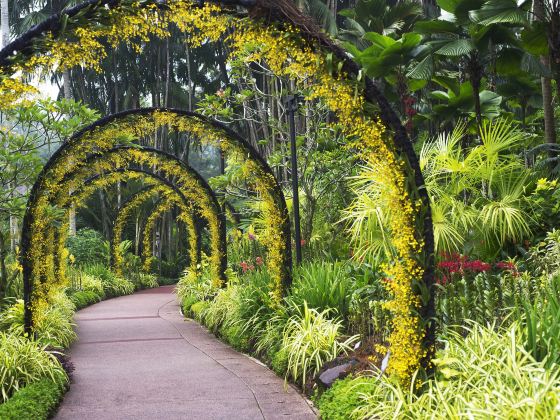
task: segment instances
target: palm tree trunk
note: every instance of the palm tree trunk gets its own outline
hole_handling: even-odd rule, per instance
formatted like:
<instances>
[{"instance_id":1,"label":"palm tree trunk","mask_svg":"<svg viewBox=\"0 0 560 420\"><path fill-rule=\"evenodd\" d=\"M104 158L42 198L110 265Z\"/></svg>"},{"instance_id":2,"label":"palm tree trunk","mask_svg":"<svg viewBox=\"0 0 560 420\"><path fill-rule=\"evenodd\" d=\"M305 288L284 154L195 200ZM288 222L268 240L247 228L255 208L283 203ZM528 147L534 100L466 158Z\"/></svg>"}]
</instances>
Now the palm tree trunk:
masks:
<instances>
[{"instance_id":1,"label":"palm tree trunk","mask_svg":"<svg viewBox=\"0 0 560 420\"><path fill-rule=\"evenodd\" d=\"M541 77L541 86L543 101L544 123L544 141L547 143L556 143L556 137L552 90L551 79L546 77ZM540 21L544 21L544 6L542 0L535 0L533 6L534 15L536 20ZM547 56L541 56L541 61L545 68L550 69L550 58Z\"/></svg>"},{"instance_id":2,"label":"palm tree trunk","mask_svg":"<svg viewBox=\"0 0 560 420\"><path fill-rule=\"evenodd\" d=\"M1 21L0 22L0 48L1 48L7 45L9 41L9 0L0 0L0 11L1 9L0 17Z\"/></svg>"}]
</instances>

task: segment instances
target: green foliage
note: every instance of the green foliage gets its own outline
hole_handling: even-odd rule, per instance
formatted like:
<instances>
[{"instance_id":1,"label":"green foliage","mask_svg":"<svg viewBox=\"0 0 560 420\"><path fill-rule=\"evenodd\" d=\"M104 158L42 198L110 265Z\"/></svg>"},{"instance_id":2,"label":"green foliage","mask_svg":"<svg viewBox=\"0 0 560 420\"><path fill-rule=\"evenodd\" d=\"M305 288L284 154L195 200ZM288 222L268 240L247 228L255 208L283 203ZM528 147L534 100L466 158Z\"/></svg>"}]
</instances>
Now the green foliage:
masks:
<instances>
[{"instance_id":1,"label":"green foliage","mask_svg":"<svg viewBox=\"0 0 560 420\"><path fill-rule=\"evenodd\" d=\"M352 413L357 409L363 405L363 396L372 393L376 388L375 380L368 378L355 378L351 376L341 380L338 380L325 392L316 401L317 406L321 414L322 420L346 420L358 418Z\"/></svg>"},{"instance_id":2,"label":"green foliage","mask_svg":"<svg viewBox=\"0 0 560 420\"><path fill-rule=\"evenodd\" d=\"M437 312L442 328L464 325L467 321L475 321L481 324L511 322L510 315L515 308L522 308L529 302L542 299L547 292L546 278L536 278L524 273L518 274L504 271L497 273L490 272L475 274L465 274L450 281L443 285L438 285L436 301Z\"/></svg>"},{"instance_id":3,"label":"green foliage","mask_svg":"<svg viewBox=\"0 0 560 420\"><path fill-rule=\"evenodd\" d=\"M304 386L309 375L315 375L324 363L351 349L351 344L357 340L358 336L352 336L341 342L341 331L343 327L341 322L329 319L328 310L320 312L309 308L305 303L303 309L299 310L297 314L290 317L283 332L282 351L286 352L288 360L288 366L287 375Z\"/></svg>"},{"instance_id":4,"label":"green foliage","mask_svg":"<svg viewBox=\"0 0 560 420\"><path fill-rule=\"evenodd\" d=\"M176 292L181 302L186 300L196 302L205 300L214 293L211 276L209 271L206 267L201 273L194 272L196 271L185 270L183 274L180 278L177 284Z\"/></svg>"},{"instance_id":5,"label":"green foliage","mask_svg":"<svg viewBox=\"0 0 560 420\"><path fill-rule=\"evenodd\" d=\"M290 300L294 305L302 307L306 301L308 307L321 311L330 309L334 315L344 319L348 318L353 281L350 277L350 274L343 263L330 263L321 262L317 263L307 263L298 268L294 276L294 282L290 294Z\"/></svg>"},{"instance_id":6,"label":"green foliage","mask_svg":"<svg viewBox=\"0 0 560 420\"><path fill-rule=\"evenodd\" d=\"M552 368L557 369L560 362L560 278L558 275L551 279L549 284L544 286L539 299L527 300L522 307L520 304L517 312L521 312L521 318L522 332L526 349L536 360L544 362L547 368Z\"/></svg>"},{"instance_id":7,"label":"green foliage","mask_svg":"<svg viewBox=\"0 0 560 420\"><path fill-rule=\"evenodd\" d=\"M517 326L497 332L490 327L474 325L466 331L467 337L460 333L449 333L446 338L446 348L438 353L435 363L438 368L436 377L422 384L420 379L408 389L404 389L395 381L384 376L350 378L338 383L320 398L318 404L322 411L321 416L326 419L399 418L554 418L558 415L559 392L558 371L544 369L542 363L537 362L524 350L520 334ZM417 384L424 389L421 393L411 392Z\"/></svg>"},{"instance_id":8,"label":"green foliage","mask_svg":"<svg viewBox=\"0 0 560 420\"><path fill-rule=\"evenodd\" d=\"M55 297L48 308L37 319L34 326L34 330L37 335L37 341L42 345L60 348L67 348L76 338L76 334L73 329L72 317L75 309L74 303L63 294L59 293ZM24 332L24 307L23 300L19 300L0 315L0 329L4 330L10 333L23 336Z\"/></svg>"},{"instance_id":9,"label":"green foliage","mask_svg":"<svg viewBox=\"0 0 560 420\"><path fill-rule=\"evenodd\" d=\"M84 273L100 279L103 285L104 291L107 297L114 297L132 294L134 291L134 284L127 280L117 276L108 268L104 265L100 264L92 264L83 267Z\"/></svg>"},{"instance_id":10,"label":"green foliage","mask_svg":"<svg viewBox=\"0 0 560 420\"><path fill-rule=\"evenodd\" d=\"M7 420L20 420L24 419L45 420L51 417L62 399L67 387L65 380L54 380L50 379L42 379L25 386L18 391L6 402L0 405L0 418Z\"/></svg>"},{"instance_id":11,"label":"green foliage","mask_svg":"<svg viewBox=\"0 0 560 420\"><path fill-rule=\"evenodd\" d=\"M70 254L74 256L76 265L83 266L97 264L108 264L109 258L108 247L104 238L100 233L92 229L80 229L75 236L70 236L68 239L67 244Z\"/></svg>"},{"instance_id":12,"label":"green foliage","mask_svg":"<svg viewBox=\"0 0 560 420\"><path fill-rule=\"evenodd\" d=\"M136 290L141 290L143 289L159 287L158 281L155 275L146 273L138 272L130 273L127 277L134 285Z\"/></svg>"},{"instance_id":13,"label":"green foliage","mask_svg":"<svg viewBox=\"0 0 560 420\"><path fill-rule=\"evenodd\" d=\"M81 291L77 291L69 295L70 300L73 302L77 310L81 309L96 303L100 302L103 298L102 296L93 291L87 290L83 290Z\"/></svg>"},{"instance_id":14,"label":"green foliage","mask_svg":"<svg viewBox=\"0 0 560 420\"><path fill-rule=\"evenodd\" d=\"M527 191L531 186L530 174L525 168L518 155L512 154L511 150L521 145L525 137L516 127L506 120L500 120L491 124L483 124L479 132L480 145L464 149L465 125L459 125L450 133L440 135L438 138L425 143L420 154L420 163L431 198L433 214L436 249L440 251L455 251L482 256L487 255L496 256L505 247L513 242L520 242L530 234L531 212L531 205Z\"/></svg>"},{"instance_id":15,"label":"green foliage","mask_svg":"<svg viewBox=\"0 0 560 420\"><path fill-rule=\"evenodd\" d=\"M203 322L203 315L209 304L207 301L199 301L191 305L190 310L191 315L192 314L193 318L199 321L199 322Z\"/></svg>"},{"instance_id":16,"label":"green foliage","mask_svg":"<svg viewBox=\"0 0 560 420\"><path fill-rule=\"evenodd\" d=\"M0 382L1 390L0 401L5 402L15 392L29 384L47 378L53 381L58 382L66 380L66 376L62 368L56 358L51 354L45 351L45 347L39 345L38 343L20 335L0 332Z\"/></svg>"}]
</instances>

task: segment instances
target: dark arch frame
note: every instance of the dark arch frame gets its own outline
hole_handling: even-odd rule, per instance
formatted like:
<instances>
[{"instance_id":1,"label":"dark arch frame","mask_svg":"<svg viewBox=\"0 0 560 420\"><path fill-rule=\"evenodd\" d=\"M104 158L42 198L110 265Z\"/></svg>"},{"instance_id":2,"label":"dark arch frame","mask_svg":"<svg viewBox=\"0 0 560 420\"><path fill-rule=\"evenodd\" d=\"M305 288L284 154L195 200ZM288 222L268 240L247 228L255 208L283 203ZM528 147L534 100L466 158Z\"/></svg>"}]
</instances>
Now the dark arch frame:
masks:
<instances>
[{"instance_id":1,"label":"dark arch frame","mask_svg":"<svg viewBox=\"0 0 560 420\"><path fill-rule=\"evenodd\" d=\"M368 76L362 78L364 85L363 96L366 101L379 106L381 121L393 131L393 142L397 154L406 158L409 168L405 169L408 176L414 180L414 193L420 201L421 209L418 219L422 221L421 229L416 229L423 241L422 256L422 282L428 295L427 300L423 301L418 313L425 323L424 328L426 332L423 343L428 352L424 360L425 366L432 356L435 342L435 305L434 282L435 278L434 265L434 238L429 196L426 188L417 157L403 125L385 97ZM330 54L342 64L341 69L345 75L355 78L360 75L360 67L348 57L344 50L338 46L319 30L312 20L302 15L297 8L286 0L271 2L267 0L226 0L220 3L233 6L231 13L235 13L235 7L247 9L251 18L262 18L279 23L287 23L297 28L301 37L316 42L325 52ZM56 34L65 26L68 18L80 14L87 19L96 16L94 12L119 6L123 2L118 0L89 0L87 3L68 9L63 13L53 16L17 39L0 52L0 67L11 68L9 57L19 52L26 56L32 55L35 51L33 41L42 37L46 31ZM165 7L164 3L153 0L142 4ZM219 2L211 0L212 4Z\"/></svg>"},{"instance_id":2,"label":"dark arch frame","mask_svg":"<svg viewBox=\"0 0 560 420\"><path fill-rule=\"evenodd\" d=\"M117 169L113 172L109 173L104 173L103 176L98 174L86 180L84 184L84 188L112 173L121 173L134 172L144 174L156 180L160 186L165 186L183 202L184 207L181 211L185 211L189 204L186 198L177 186L165 178L157 174L146 169L133 168L126 171L122 169ZM118 272L118 267L116 267L116 247L122 238L116 238L115 233L116 224L119 220L119 215L140 196L152 190L154 195L158 193L158 184L144 187L127 198L121 205L117 211L117 215L113 224L113 229L110 240L110 266ZM197 243L201 241L199 229L196 227L201 223L192 216L195 227L195 232L188 232L191 234L195 233ZM80 194L83 190L75 190L72 195ZM194 258L194 264L197 264L197 258ZM195 253L189 252L191 258Z\"/></svg>"},{"instance_id":3,"label":"dark arch frame","mask_svg":"<svg viewBox=\"0 0 560 420\"><path fill-rule=\"evenodd\" d=\"M283 291L290 289L292 281L292 250L290 218L284 194L272 170L266 161L253 146L238 133L226 125L199 113L176 108L156 107L146 107L135 109L127 110L103 117L73 134L67 142L70 146L76 144L85 136L92 133L96 130L108 126L112 123L116 123L129 117L151 116L157 113L165 113L197 121L213 129L219 130L228 140L239 146L252 162L256 164L259 168L274 184L267 190L281 216L282 224L280 228L283 236L282 241L283 248L282 257L284 270L282 274Z\"/></svg>"},{"instance_id":4,"label":"dark arch frame","mask_svg":"<svg viewBox=\"0 0 560 420\"><path fill-rule=\"evenodd\" d=\"M205 180L195 171L173 155L156 149L145 147L119 146L100 153L91 154L84 159L81 165L65 175L62 184L65 185L73 179L76 174L95 163L99 163L108 158L108 156L132 150L159 157L159 159L166 160L178 166L190 179L194 179L205 191L218 225L218 241L217 245L219 249L219 274L222 278L222 285L225 281L225 272L227 268L226 233L225 217L216 196ZM51 168L56 166L58 159L71 145L68 141L51 157L41 172L42 176L33 186L24 217L22 229L21 258L24 288L25 328L27 332L32 332L32 310L31 306L33 285L32 272L33 261L30 255L32 240L31 236L32 212L41 193L40 182L48 173ZM138 168L132 167L124 170L134 171ZM127 165L134 165L134 160ZM144 174L150 176L150 171Z\"/></svg>"}]
</instances>

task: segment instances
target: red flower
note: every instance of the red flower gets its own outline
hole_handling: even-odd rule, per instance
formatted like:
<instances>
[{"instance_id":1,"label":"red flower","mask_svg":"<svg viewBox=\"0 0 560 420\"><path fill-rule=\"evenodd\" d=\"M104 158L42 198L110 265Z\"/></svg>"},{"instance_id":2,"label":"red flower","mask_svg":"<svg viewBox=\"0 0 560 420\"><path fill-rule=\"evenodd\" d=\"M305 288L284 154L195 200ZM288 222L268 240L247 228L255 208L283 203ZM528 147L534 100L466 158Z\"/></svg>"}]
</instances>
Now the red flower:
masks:
<instances>
[{"instance_id":1,"label":"red flower","mask_svg":"<svg viewBox=\"0 0 560 420\"><path fill-rule=\"evenodd\" d=\"M495 264L496 268L504 271L508 271L515 277L519 276L519 273L516 266L513 262L506 261L502 261Z\"/></svg>"},{"instance_id":2,"label":"red flower","mask_svg":"<svg viewBox=\"0 0 560 420\"><path fill-rule=\"evenodd\" d=\"M262 257L258 256L255 261L258 266L262 266L263 265L263 261Z\"/></svg>"},{"instance_id":3,"label":"red flower","mask_svg":"<svg viewBox=\"0 0 560 420\"><path fill-rule=\"evenodd\" d=\"M249 267L247 262L244 261L240 263L241 268L243 273L246 273L248 269L248 267Z\"/></svg>"},{"instance_id":4,"label":"red flower","mask_svg":"<svg viewBox=\"0 0 560 420\"><path fill-rule=\"evenodd\" d=\"M254 234L250 233L248 233L248 239L251 240L255 240L256 238Z\"/></svg>"},{"instance_id":5,"label":"red flower","mask_svg":"<svg viewBox=\"0 0 560 420\"><path fill-rule=\"evenodd\" d=\"M301 239L300 242L301 246L305 246L306 245L306 241L305 239Z\"/></svg>"}]
</instances>

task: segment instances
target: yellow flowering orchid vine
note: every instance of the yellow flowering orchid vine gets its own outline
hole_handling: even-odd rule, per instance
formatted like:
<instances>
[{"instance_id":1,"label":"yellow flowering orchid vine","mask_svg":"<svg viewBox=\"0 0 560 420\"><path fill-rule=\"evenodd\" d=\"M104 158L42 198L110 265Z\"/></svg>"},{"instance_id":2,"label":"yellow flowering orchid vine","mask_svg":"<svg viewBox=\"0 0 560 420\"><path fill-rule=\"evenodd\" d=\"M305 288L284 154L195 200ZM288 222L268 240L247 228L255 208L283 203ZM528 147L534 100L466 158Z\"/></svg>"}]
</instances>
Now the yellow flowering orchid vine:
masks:
<instances>
[{"instance_id":1,"label":"yellow flowering orchid vine","mask_svg":"<svg viewBox=\"0 0 560 420\"><path fill-rule=\"evenodd\" d=\"M46 21L14 41L0 52L0 108L11 106L29 93L29 88L24 82L29 75L40 70L63 70L77 65L97 69L107 49L124 42L139 52L150 37L170 37L169 26L173 25L186 34L188 44L196 46L222 38L228 43L232 59L247 62L260 62L277 75L291 79L295 88L305 92L306 99L322 101L337 116L335 124L341 133L352 140L351 146L370 167L376 168L383 186L381 193L385 202L393 208L390 228L394 251L391 263L386 265L387 285L393 299L387 304L394 316L389 342L391 354L388 370L405 383L419 367L428 368L434 349L434 244L429 200L417 159L404 127L384 96L348 55L287 1L270 2L265 0L228 0L227 4L204 3L182 0L164 3L156 0L90 0ZM65 150L66 155L60 155L54 172L40 179L32 191L22 240L29 255L22 255L23 272L26 279L26 303L31 301L30 279L46 275L48 269L34 268L35 251L48 256L49 241L32 249L28 245L34 232L47 232L34 215L44 214L52 204L38 193L54 188L64 175L64 164L74 167L94 145L100 152L112 148L110 127L89 134L90 142L86 147ZM281 265L282 256L289 248L273 248L269 249L272 274L291 269ZM258 171L259 167L251 161L246 168L246 172ZM274 220L277 229L287 223L282 216ZM279 235L270 235L272 243L280 242ZM270 190L259 182L263 196ZM275 281L281 283L288 278L275 275ZM141 126L130 128L131 132L143 130ZM272 201L268 207L272 219Z\"/></svg>"}]
</instances>

